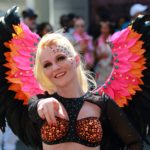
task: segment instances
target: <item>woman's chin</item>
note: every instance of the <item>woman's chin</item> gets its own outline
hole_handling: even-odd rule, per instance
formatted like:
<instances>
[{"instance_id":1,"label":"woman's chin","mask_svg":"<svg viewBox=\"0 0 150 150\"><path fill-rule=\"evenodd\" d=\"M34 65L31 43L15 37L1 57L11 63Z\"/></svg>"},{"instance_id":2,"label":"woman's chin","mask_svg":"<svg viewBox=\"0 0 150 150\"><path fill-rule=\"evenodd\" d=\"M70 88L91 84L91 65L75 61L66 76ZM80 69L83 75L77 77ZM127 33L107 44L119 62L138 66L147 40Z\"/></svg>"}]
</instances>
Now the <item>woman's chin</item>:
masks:
<instances>
[{"instance_id":1,"label":"woman's chin","mask_svg":"<svg viewBox=\"0 0 150 150\"><path fill-rule=\"evenodd\" d=\"M68 86L70 83L71 85L71 81L66 81L60 80L59 82L55 83L56 87L59 88L64 88Z\"/></svg>"}]
</instances>

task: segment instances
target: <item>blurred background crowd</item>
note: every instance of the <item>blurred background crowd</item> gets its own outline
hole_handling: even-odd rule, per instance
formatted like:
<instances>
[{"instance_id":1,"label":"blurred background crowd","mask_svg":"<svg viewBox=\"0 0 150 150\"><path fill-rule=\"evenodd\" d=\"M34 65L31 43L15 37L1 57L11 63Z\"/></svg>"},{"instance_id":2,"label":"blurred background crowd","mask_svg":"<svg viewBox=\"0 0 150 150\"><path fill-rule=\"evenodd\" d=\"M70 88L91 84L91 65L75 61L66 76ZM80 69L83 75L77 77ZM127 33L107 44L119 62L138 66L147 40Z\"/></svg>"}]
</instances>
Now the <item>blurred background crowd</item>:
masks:
<instances>
[{"instance_id":1,"label":"blurred background crowd","mask_svg":"<svg viewBox=\"0 0 150 150\"><path fill-rule=\"evenodd\" d=\"M50 0L44 0L40 1L30 0L23 1L15 0L3 1L5 0L0 0L0 15L3 15L4 10L5 11L13 5L21 6L21 14L20 12L21 19L32 31L36 33L41 37L47 33L58 32L65 35L69 39L81 56L81 58L84 62L86 68L94 73L95 78L98 85L102 85L110 74L112 69L112 63L111 46L110 39L113 33L121 30L128 26L132 20L133 20L140 14L149 13L150 0L104 0L86 0L80 1L76 0L76 2L72 0L56 0L58 1ZM18 139L12 133L8 126L5 133L5 134L0 133L0 150L23 150L30 149L25 147L20 143L16 145L18 143Z\"/></svg>"}]
</instances>

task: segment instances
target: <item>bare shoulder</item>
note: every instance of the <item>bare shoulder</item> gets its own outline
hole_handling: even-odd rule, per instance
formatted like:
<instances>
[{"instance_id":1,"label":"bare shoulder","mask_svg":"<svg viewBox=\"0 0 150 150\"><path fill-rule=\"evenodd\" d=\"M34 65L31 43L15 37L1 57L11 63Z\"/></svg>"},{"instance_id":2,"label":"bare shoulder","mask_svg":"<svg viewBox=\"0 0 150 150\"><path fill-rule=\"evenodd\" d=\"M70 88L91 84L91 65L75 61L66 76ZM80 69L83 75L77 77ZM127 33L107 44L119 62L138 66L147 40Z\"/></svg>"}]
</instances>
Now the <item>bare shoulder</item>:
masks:
<instances>
[{"instance_id":1,"label":"bare shoulder","mask_svg":"<svg viewBox=\"0 0 150 150\"><path fill-rule=\"evenodd\" d=\"M101 108L103 108L106 102L110 99L109 96L108 96L104 93L100 94L102 95L94 93L90 92L91 93L87 94L86 98L85 96L85 101L90 102L94 104L95 104Z\"/></svg>"}]
</instances>

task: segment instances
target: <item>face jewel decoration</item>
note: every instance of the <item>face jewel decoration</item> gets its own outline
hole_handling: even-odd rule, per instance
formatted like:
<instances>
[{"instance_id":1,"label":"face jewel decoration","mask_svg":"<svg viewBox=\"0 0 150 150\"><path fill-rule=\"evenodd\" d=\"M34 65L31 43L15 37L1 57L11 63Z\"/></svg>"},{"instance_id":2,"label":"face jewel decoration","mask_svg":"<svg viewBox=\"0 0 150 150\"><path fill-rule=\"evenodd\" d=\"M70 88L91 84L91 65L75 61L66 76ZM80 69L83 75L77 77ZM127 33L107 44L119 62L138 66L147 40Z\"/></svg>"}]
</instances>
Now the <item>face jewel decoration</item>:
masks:
<instances>
[{"instance_id":1,"label":"face jewel decoration","mask_svg":"<svg viewBox=\"0 0 150 150\"><path fill-rule=\"evenodd\" d=\"M71 57L72 56L70 52L68 51L70 51L70 47L67 45L65 44L61 45L63 44L59 45L58 43L58 45L50 47L46 47L44 48L54 52L55 53L61 52L65 54L67 57Z\"/></svg>"},{"instance_id":2,"label":"face jewel decoration","mask_svg":"<svg viewBox=\"0 0 150 150\"><path fill-rule=\"evenodd\" d=\"M69 128L69 122L67 120L60 118L56 117L57 124L56 126L52 125L50 125L46 122L42 125L41 132L41 137L43 141L48 142L52 142L60 139L66 135Z\"/></svg>"}]
</instances>

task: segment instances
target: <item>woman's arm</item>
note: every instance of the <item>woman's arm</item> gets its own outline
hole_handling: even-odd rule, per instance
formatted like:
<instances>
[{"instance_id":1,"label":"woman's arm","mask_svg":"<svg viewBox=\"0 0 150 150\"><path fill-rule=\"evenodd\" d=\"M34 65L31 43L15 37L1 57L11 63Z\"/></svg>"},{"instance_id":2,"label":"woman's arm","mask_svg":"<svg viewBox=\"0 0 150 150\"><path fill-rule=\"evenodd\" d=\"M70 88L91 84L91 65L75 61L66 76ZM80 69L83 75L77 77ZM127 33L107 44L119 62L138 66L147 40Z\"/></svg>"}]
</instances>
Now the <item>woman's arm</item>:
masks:
<instances>
[{"instance_id":1,"label":"woman's arm","mask_svg":"<svg viewBox=\"0 0 150 150\"><path fill-rule=\"evenodd\" d=\"M43 99L40 99L36 96L35 96L31 98L28 105L28 113L31 120L35 123L39 123L40 120L41 122L41 117L39 115L37 110L37 106L39 102L40 101Z\"/></svg>"},{"instance_id":2,"label":"woman's arm","mask_svg":"<svg viewBox=\"0 0 150 150\"><path fill-rule=\"evenodd\" d=\"M125 114L121 108L117 106L117 105L114 101L109 98L108 99L106 102L106 104L105 111L111 127L112 127L114 131L119 137L127 146L129 150L141 150L143 149L143 145L142 140L140 136L133 126L132 125Z\"/></svg>"},{"instance_id":3,"label":"woman's arm","mask_svg":"<svg viewBox=\"0 0 150 150\"><path fill-rule=\"evenodd\" d=\"M55 117L56 115L61 118L65 118L65 115L64 115L60 104L58 100L53 97L43 97L35 96L31 98L29 103L28 110L30 119L35 123L41 123L43 119L44 121L46 118L46 120L50 125L52 124L56 124L56 119Z\"/></svg>"}]
</instances>

